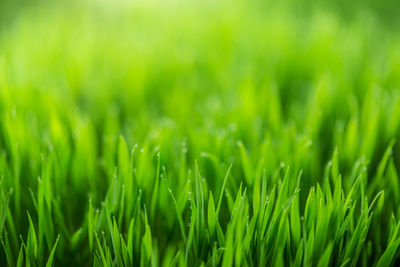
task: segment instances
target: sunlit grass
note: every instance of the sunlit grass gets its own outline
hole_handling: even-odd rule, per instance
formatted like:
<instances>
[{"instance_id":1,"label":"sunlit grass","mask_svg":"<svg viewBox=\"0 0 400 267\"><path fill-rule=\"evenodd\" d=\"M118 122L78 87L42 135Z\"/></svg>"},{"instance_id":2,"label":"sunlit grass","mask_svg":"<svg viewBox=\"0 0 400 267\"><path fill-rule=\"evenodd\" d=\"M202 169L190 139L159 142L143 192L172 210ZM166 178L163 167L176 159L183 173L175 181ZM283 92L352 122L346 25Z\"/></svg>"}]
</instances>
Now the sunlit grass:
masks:
<instances>
[{"instance_id":1,"label":"sunlit grass","mask_svg":"<svg viewBox=\"0 0 400 267\"><path fill-rule=\"evenodd\" d=\"M395 28L383 23L375 14L362 9L349 20L327 9L316 9L304 14L284 4L207 2L203 3L157 2L121 2L113 5L102 1L82 4L38 4L25 9L0 32L0 257L0 262L12 266L362 266L395 266L399 264L400 224L400 150L397 140L400 135L400 36Z\"/></svg>"}]
</instances>

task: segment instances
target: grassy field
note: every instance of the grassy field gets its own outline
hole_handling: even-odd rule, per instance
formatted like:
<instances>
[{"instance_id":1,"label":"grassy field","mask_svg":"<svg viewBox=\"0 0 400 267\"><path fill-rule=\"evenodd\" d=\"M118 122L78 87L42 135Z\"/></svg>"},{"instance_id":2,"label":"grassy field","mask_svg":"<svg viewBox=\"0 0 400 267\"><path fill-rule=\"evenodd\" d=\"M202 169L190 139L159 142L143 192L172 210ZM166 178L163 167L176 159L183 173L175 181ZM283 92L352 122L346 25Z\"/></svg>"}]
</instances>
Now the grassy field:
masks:
<instances>
[{"instance_id":1,"label":"grassy field","mask_svg":"<svg viewBox=\"0 0 400 267\"><path fill-rule=\"evenodd\" d=\"M0 266L343 266L400 266L400 258L400 35L399 8L395 1L386 0L377 5L374 1L355 2L347 9L344 2L316 1L274 3L270 1L138 1L31 2L23 1L16 5L10 0L0 5L0 94Z\"/></svg>"}]
</instances>

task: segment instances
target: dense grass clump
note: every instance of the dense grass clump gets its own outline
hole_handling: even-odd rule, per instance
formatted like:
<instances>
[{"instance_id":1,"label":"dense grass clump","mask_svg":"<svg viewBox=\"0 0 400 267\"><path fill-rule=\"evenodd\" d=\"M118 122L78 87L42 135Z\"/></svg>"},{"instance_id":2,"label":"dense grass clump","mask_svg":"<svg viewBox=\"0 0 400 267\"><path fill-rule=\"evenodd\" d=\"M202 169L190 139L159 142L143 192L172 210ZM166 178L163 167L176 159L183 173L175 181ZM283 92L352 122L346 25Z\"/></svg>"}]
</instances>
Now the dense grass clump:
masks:
<instances>
[{"instance_id":1,"label":"dense grass clump","mask_svg":"<svg viewBox=\"0 0 400 267\"><path fill-rule=\"evenodd\" d=\"M332 266L398 266L400 262L400 147L397 141L400 136L400 38L396 20L385 19L366 4L349 16L330 8L333 4L308 3L309 10L285 1L281 4L259 1L200 1L142 1L110 3L100 1L57 4L37 1L24 8L12 7L10 2L7 10L18 10L11 21L1 21L0 48L0 266Z\"/></svg>"}]
</instances>

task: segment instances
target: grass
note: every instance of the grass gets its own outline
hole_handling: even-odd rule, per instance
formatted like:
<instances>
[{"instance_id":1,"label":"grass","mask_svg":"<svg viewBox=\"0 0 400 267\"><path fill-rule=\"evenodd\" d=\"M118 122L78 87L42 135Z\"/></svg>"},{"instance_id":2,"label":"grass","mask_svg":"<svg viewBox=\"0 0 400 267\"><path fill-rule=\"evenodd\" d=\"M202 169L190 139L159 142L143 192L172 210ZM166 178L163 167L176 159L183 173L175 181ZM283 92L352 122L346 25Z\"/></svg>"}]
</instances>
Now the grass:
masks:
<instances>
[{"instance_id":1,"label":"grass","mask_svg":"<svg viewBox=\"0 0 400 267\"><path fill-rule=\"evenodd\" d=\"M38 2L19 9L12 21L2 25L0 35L0 265L15 266L338 266L396 266L400 264L400 144L400 38L398 24L385 21L369 7L357 9L350 18L316 3L307 11L285 2L281 4L239 1L234 3L208 1L199 3L140 1L131 4L122 1L115 4L88 1L84 3L55 4Z\"/></svg>"}]
</instances>

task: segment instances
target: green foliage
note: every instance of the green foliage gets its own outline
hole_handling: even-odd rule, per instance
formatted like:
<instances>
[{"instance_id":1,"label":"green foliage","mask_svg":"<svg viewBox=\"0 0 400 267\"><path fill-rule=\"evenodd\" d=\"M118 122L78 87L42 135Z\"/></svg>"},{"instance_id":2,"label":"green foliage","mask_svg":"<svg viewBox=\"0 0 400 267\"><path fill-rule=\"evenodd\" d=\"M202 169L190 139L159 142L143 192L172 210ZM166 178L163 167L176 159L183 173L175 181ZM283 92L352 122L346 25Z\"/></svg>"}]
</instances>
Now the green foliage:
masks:
<instances>
[{"instance_id":1,"label":"green foliage","mask_svg":"<svg viewBox=\"0 0 400 267\"><path fill-rule=\"evenodd\" d=\"M143 1L109 3L104 1L53 3L39 2L23 9L0 33L0 265L17 266L359 266L398 266L400 262L400 145L400 36L396 24L388 25L366 4L347 19L342 14L311 1L307 12L288 1L277 3L257 1L207 1L203 2Z\"/></svg>"}]
</instances>

